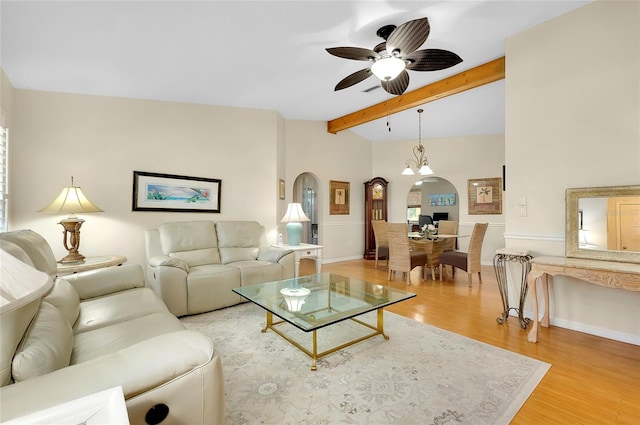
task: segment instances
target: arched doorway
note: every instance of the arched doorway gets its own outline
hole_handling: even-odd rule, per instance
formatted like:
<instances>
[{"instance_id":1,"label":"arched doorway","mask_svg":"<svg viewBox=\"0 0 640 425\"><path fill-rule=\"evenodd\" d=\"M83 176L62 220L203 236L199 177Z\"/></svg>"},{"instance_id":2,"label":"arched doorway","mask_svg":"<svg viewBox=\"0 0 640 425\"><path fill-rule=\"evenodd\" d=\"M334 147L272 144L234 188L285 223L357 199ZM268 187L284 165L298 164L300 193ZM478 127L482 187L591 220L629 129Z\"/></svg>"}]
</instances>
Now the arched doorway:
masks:
<instances>
[{"instance_id":1,"label":"arched doorway","mask_svg":"<svg viewBox=\"0 0 640 425\"><path fill-rule=\"evenodd\" d=\"M420 223L420 216L429 216L436 224L440 219L447 220L454 220L459 221L459 203L458 194L454 185L447 180L439 177L430 176L421 178L414 183L407 196L407 220L411 229L414 226L419 227Z\"/></svg>"},{"instance_id":2,"label":"arched doorway","mask_svg":"<svg viewBox=\"0 0 640 425\"><path fill-rule=\"evenodd\" d=\"M303 232L301 242L312 244L318 244L318 200L318 180L316 176L311 173L302 173L295 179L293 189L293 201L301 204L304 212L311 221L303 223Z\"/></svg>"}]
</instances>

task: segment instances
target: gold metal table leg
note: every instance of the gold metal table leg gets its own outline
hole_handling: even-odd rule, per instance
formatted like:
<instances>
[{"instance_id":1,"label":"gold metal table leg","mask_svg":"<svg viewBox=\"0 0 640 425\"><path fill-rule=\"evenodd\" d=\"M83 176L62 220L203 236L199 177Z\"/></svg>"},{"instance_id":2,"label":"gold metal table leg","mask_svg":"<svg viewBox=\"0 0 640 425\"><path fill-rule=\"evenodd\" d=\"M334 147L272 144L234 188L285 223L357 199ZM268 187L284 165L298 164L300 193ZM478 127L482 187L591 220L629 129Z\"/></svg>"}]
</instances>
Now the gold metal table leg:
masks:
<instances>
[{"instance_id":1,"label":"gold metal table leg","mask_svg":"<svg viewBox=\"0 0 640 425\"><path fill-rule=\"evenodd\" d=\"M312 363L311 370L313 371L317 370L316 363L318 357L317 354L317 335L316 330L313 330L313 348Z\"/></svg>"},{"instance_id":2,"label":"gold metal table leg","mask_svg":"<svg viewBox=\"0 0 640 425\"><path fill-rule=\"evenodd\" d=\"M317 360L322 357L367 339L378 335L382 335L386 341L390 339L384 332L384 320L383 307L377 310L377 322L376 327L370 324L353 318L351 320L373 330L374 332L358 338L322 352L318 354L317 333L316 329L312 331L313 346L311 351L304 347L281 331L275 326L286 322L282 320L275 322L273 320L273 314L267 310L266 326L260 331L264 333L269 329L282 337L311 358L312 360L311 371L317 370Z\"/></svg>"},{"instance_id":3,"label":"gold metal table leg","mask_svg":"<svg viewBox=\"0 0 640 425\"><path fill-rule=\"evenodd\" d=\"M264 333L270 328L272 328L273 324L273 314L269 311L267 311L266 320L266 326L260 331L263 333Z\"/></svg>"}]
</instances>

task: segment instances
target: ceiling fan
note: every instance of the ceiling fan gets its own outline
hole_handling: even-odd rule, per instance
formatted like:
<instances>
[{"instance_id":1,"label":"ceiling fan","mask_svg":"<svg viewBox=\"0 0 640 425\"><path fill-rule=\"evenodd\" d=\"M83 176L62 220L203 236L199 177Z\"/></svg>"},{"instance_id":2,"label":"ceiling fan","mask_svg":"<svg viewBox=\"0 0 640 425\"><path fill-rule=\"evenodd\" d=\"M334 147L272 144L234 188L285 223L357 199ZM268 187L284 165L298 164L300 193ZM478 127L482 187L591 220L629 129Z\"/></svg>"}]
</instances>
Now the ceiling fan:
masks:
<instances>
[{"instance_id":1,"label":"ceiling fan","mask_svg":"<svg viewBox=\"0 0 640 425\"><path fill-rule=\"evenodd\" d=\"M326 48L327 52L335 56L348 59L373 62L370 67L360 70L346 77L337 84L334 90L338 91L358 83L373 75L378 77L384 90L393 95L400 95L406 90L409 84L409 75L407 70L418 71L435 71L449 68L463 61L456 53L440 49L427 49L417 50L426 40L430 31L428 17L406 22L398 27L394 25L387 25L380 28L376 34L385 40L371 49L355 47L340 47Z\"/></svg>"}]
</instances>

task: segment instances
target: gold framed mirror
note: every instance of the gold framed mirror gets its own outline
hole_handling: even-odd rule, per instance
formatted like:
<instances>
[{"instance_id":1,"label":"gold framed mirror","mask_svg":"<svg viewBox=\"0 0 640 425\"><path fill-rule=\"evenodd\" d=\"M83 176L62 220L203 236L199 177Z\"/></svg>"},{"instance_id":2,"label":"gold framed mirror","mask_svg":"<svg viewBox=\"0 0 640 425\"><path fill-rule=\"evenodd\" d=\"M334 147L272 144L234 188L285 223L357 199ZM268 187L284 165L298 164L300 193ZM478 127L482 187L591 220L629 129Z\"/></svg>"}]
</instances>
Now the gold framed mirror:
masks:
<instances>
[{"instance_id":1,"label":"gold framed mirror","mask_svg":"<svg viewBox=\"0 0 640 425\"><path fill-rule=\"evenodd\" d=\"M572 188L566 190L566 204L565 253L566 257L593 259L620 262L640 263L640 186L612 186L608 187Z\"/></svg>"}]
</instances>

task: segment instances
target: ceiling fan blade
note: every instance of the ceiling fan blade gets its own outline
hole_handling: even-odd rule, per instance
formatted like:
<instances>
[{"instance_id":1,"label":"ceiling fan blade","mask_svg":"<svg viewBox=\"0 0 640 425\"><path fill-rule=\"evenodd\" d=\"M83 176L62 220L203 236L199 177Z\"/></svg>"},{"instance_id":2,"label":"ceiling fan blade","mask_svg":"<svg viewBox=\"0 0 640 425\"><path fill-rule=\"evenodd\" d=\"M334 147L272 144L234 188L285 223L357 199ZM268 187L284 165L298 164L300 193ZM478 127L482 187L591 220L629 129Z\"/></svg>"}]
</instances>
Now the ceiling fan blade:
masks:
<instances>
[{"instance_id":1,"label":"ceiling fan blade","mask_svg":"<svg viewBox=\"0 0 640 425\"><path fill-rule=\"evenodd\" d=\"M382 86L384 90L391 94L396 95L401 95L407 88L409 84L409 75L405 69L394 79L389 81L381 81Z\"/></svg>"},{"instance_id":2,"label":"ceiling fan blade","mask_svg":"<svg viewBox=\"0 0 640 425\"><path fill-rule=\"evenodd\" d=\"M392 56L396 56L405 57L416 50L418 48L426 41L430 31L430 26L427 17L420 19L409 21L401 25L393 31L386 41L386 48L388 53Z\"/></svg>"},{"instance_id":3,"label":"ceiling fan blade","mask_svg":"<svg viewBox=\"0 0 640 425\"><path fill-rule=\"evenodd\" d=\"M370 68L366 68L353 73L346 77L338 83L335 87L334 91L338 91L356 84L364 80L374 74L370 71Z\"/></svg>"},{"instance_id":4,"label":"ceiling fan blade","mask_svg":"<svg viewBox=\"0 0 640 425\"><path fill-rule=\"evenodd\" d=\"M374 51L370 49L355 47L335 47L333 48L326 48L327 52L335 56L348 59L357 60L362 60L366 61L380 58L380 55Z\"/></svg>"},{"instance_id":5,"label":"ceiling fan blade","mask_svg":"<svg viewBox=\"0 0 640 425\"><path fill-rule=\"evenodd\" d=\"M424 49L416 51L405 57L405 59L408 63L406 69L417 71L435 71L445 69L453 66L464 61L458 55L450 51L438 49Z\"/></svg>"}]
</instances>

